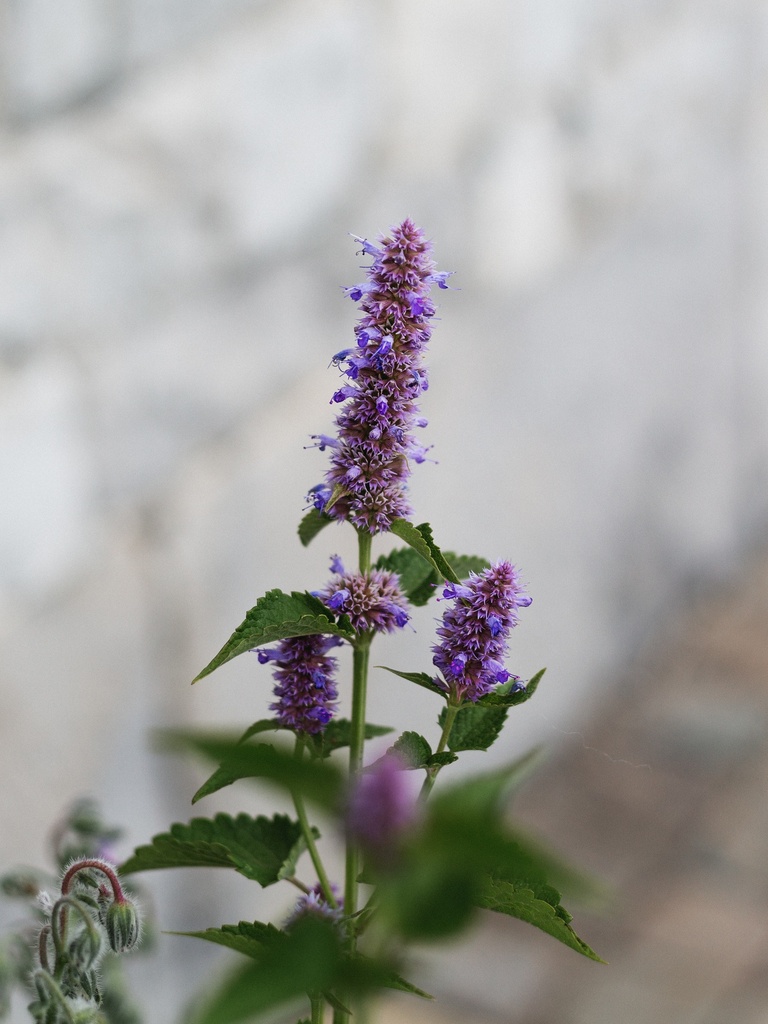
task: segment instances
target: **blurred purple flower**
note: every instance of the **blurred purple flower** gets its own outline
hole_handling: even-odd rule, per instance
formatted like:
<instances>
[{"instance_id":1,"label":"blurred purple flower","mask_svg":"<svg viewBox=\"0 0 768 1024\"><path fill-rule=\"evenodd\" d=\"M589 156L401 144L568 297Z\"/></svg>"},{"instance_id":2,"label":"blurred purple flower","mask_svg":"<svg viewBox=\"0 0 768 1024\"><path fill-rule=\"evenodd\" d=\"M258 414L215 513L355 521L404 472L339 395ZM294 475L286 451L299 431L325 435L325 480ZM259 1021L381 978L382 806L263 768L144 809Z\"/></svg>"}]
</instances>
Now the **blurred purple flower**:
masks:
<instances>
[{"instance_id":1,"label":"blurred purple flower","mask_svg":"<svg viewBox=\"0 0 768 1024\"><path fill-rule=\"evenodd\" d=\"M389 752L362 773L349 797L346 818L348 836L358 844L372 863L381 868L391 867L396 861L405 836L418 819L418 808L403 761L394 752Z\"/></svg>"}]
</instances>

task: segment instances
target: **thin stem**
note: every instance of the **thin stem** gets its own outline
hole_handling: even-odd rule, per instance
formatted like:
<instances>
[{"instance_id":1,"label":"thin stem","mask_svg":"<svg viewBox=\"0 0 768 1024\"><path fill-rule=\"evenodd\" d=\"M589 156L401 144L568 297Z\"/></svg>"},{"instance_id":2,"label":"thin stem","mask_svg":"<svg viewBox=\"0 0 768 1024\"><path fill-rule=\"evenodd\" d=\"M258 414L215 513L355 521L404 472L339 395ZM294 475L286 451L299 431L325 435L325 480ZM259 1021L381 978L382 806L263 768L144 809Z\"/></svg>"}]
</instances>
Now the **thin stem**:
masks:
<instances>
[{"instance_id":1,"label":"thin stem","mask_svg":"<svg viewBox=\"0 0 768 1024\"><path fill-rule=\"evenodd\" d=\"M64 875L61 886L61 895L66 895L75 876L82 870L93 869L100 871L108 880L112 888L114 901L118 903L126 902L125 896L114 868L110 864L103 860L95 858L84 858L73 864Z\"/></svg>"},{"instance_id":2,"label":"thin stem","mask_svg":"<svg viewBox=\"0 0 768 1024\"><path fill-rule=\"evenodd\" d=\"M446 708L446 714L440 739L437 747L435 753L442 753L447 746L451 731L453 727L457 713L461 706L449 704ZM430 793L435 783L440 766L436 765L433 769L429 770L424 781L419 797L420 800L426 800Z\"/></svg>"},{"instance_id":3,"label":"thin stem","mask_svg":"<svg viewBox=\"0 0 768 1024\"><path fill-rule=\"evenodd\" d=\"M334 894L328 876L318 852L311 826L308 819L303 798L298 792L292 790L292 797L305 843L315 869L326 902L334 909L338 909L338 902ZM304 740L297 736L296 740L295 755L299 760L303 757Z\"/></svg>"}]
</instances>

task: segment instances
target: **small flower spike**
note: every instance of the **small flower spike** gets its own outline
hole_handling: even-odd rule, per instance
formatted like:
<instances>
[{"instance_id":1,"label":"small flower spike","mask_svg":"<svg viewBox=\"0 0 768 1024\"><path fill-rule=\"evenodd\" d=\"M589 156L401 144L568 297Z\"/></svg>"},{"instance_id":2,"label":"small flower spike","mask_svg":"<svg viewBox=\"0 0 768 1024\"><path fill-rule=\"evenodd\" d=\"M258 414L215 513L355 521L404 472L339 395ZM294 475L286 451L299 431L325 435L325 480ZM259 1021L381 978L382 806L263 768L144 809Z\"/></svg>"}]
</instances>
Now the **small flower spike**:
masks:
<instances>
[{"instance_id":1,"label":"small flower spike","mask_svg":"<svg viewBox=\"0 0 768 1024\"><path fill-rule=\"evenodd\" d=\"M336 659L327 656L327 651L343 642L337 637L318 634L284 639L273 650L257 650L260 663L275 662L273 677L276 682L274 694L278 699L269 708L277 712L277 718L283 726L301 734L316 734L322 731L331 719L336 708L337 688L332 676L336 669Z\"/></svg>"},{"instance_id":2,"label":"small flower spike","mask_svg":"<svg viewBox=\"0 0 768 1024\"><path fill-rule=\"evenodd\" d=\"M391 632L406 625L409 620L409 605L400 588L398 577L395 573L385 570L372 570L367 574L347 573L339 557L335 555L331 562L331 571L335 574L325 589L315 594L332 610L348 616L354 629L359 633L371 631L382 632Z\"/></svg>"},{"instance_id":3,"label":"small flower spike","mask_svg":"<svg viewBox=\"0 0 768 1024\"><path fill-rule=\"evenodd\" d=\"M343 916L343 900L337 886L331 885L333 895L337 902L336 908L328 903L323 892L321 884L317 882L308 892L300 896L285 924L287 930L298 921L306 917L313 917L331 921L335 923L339 922Z\"/></svg>"},{"instance_id":4,"label":"small flower spike","mask_svg":"<svg viewBox=\"0 0 768 1024\"><path fill-rule=\"evenodd\" d=\"M394 519L412 514L406 495L411 462L425 462L426 452L411 432L427 422L419 416L418 399L429 386L423 356L431 335L431 319L436 311L429 294L433 284L446 289L448 273L436 271L431 256L431 246L420 229L407 219L373 244L354 235L364 254L374 259L364 283L345 289L346 294L361 305L363 315L355 327L356 347L341 351L332 359L348 380L333 394L332 403L344 404L336 420L338 436L315 435L316 447L330 451L331 465L324 484L316 485L307 496L310 503L336 520L349 520L356 528L374 534L388 531Z\"/></svg>"},{"instance_id":5,"label":"small flower spike","mask_svg":"<svg viewBox=\"0 0 768 1024\"><path fill-rule=\"evenodd\" d=\"M524 592L515 567L507 561L500 561L478 575L472 574L462 585L447 583L441 596L456 603L445 609L437 635L443 638L440 644L433 646L433 662L444 678L446 691L454 700L475 702L500 684L514 678L503 665L509 632L518 622L517 609L529 606L532 599Z\"/></svg>"}]
</instances>

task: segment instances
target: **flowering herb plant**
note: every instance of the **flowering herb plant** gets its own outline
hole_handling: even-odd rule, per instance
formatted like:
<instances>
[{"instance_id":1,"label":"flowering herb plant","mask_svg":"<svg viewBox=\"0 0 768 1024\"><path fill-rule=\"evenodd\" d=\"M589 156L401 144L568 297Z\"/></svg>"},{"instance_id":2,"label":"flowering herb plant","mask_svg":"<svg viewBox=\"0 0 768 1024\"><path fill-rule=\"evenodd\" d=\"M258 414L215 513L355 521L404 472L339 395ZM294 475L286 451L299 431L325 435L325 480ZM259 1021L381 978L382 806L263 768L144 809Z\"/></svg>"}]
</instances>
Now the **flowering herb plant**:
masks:
<instances>
[{"instance_id":1,"label":"flowering herb plant","mask_svg":"<svg viewBox=\"0 0 768 1024\"><path fill-rule=\"evenodd\" d=\"M298 1006L302 1024L321 1024L327 1009L336 1024L364 1019L367 1002L384 988L427 996L409 977L404 951L410 941L438 941L464 929L479 909L516 917L541 929L587 958L600 959L574 932L560 893L574 883L576 875L509 823L508 799L532 766L533 754L472 778L444 779L463 750L487 750L500 735L510 710L533 697L544 670L525 682L506 668L510 633L531 601L512 562L441 552L428 524L414 525L408 494L409 474L428 454L415 435L426 425L418 405L429 383L425 357L435 311L431 291L448 288L448 273L436 270L429 241L409 219L375 241L354 237L369 262L364 282L344 290L361 309L351 346L332 357L343 381L330 400L338 407L335 434L312 437L329 461L324 479L309 490L309 509L298 527L304 546L334 522L348 523L357 535L359 563L352 571L334 554L329 582L312 592L266 592L197 679L252 650L273 681L272 713L233 737L197 731L172 731L168 740L213 761L216 768L194 795L193 803L243 779L260 779L282 789L290 814L197 817L140 846L120 869L122 875L161 868L227 866L264 887L282 882L296 893L280 924L245 920L186 934L230 948L242 955L242 964L193 1013L194 1024L234 1024ZM378 635L408 629L413 609L436 598L443 608L431 652L431 671L379 667L373 685L384 685L388 672L430 692L438 707L435 738L403 730L380 757L366 760L366 743L394 731L365 719L371 649ZM345 646L352 649L352 707L343 715L337 690L337 650ZM116 888L106 912L95 906L115 933L112 949L131 928ZM344 846L343 878L333 878L317 824ZM98 875L98 893L113 881L106 867L89 863L82 868ZM374 537L393 540L396 546L373 561ZM88 913L81 913L83 944L88 945ZM38 1020L81 1020L62 1014Z\"/></svg>"}]
</instances>

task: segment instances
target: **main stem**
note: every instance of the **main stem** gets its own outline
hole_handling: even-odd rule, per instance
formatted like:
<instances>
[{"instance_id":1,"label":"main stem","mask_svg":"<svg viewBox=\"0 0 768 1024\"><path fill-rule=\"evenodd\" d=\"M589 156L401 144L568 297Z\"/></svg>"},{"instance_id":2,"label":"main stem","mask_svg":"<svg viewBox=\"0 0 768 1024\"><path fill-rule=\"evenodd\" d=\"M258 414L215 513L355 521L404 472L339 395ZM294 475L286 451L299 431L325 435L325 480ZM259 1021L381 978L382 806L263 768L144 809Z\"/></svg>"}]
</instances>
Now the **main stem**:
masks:
<instances>
[{"instance_id":1,"label":"main stem","mask_svg":"<svg viewBox=\"0 0 768 1024\"><path fill-rule=\"evenodd\" d=\"M354 788L362 771L365 737L367 689L370 648L372 634L360 635L354 645L353 656L353 684L351 718L351 732L349 752L349 788ZM352 919L357 912L358 896L358 879L361 863L359 846L348 838L346 851L345 870L344 915L350 922L347 942L349 951L353 953L357 944ZM364 575L371 570L372 534L358 530L359 560L359 572ZM344 1024L349 1016L339 1009L334 1014L334 1024Z\"/></svg>"}]
</instances>

